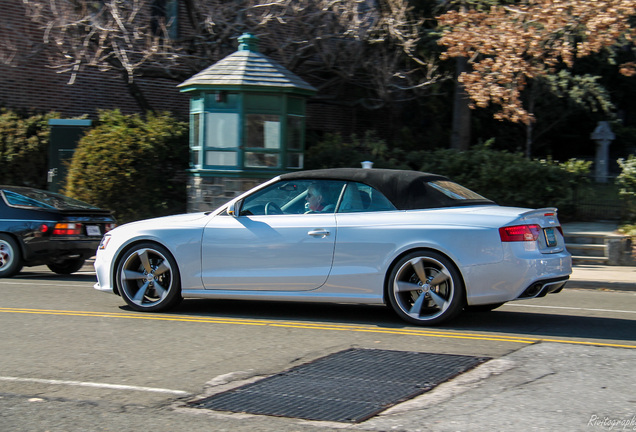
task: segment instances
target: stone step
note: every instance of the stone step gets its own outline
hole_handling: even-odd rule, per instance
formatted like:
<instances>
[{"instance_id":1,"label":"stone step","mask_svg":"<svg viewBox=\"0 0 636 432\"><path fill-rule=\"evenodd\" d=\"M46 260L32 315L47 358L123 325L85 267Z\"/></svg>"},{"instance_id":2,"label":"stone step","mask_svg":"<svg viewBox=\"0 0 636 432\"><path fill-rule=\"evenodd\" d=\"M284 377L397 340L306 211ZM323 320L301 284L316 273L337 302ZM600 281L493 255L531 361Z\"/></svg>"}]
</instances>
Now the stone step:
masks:
<instances>
[{"instance_id":1,"label":"stone step","mask_svg":"<svg viewBox=\"0 0 636 432\"><path fill-rule=\"evenodd\" d=\"M573 256L573 263L582 264L584 259L586 263L590 263L614 265L633 265L636 261L636 254L630 237L623 235L611 233L566 233L565 238L566 248Z\"/></svg>"},{"instance_id":2,"label":"stone step","mask_svg":"<svg viewBox=\"0 0 636 432\"><path fill-rule=\"evenodd\" d=\"M609 265L609 258L605 257L593 256L588 256L572 255L572 261L574 265L586 264L605 265Z\"/></svg>"},{"instance_id":3,"label":"stone step","mask_svg":"<svg viewBox=\"0 0 636 432\"><path fill-rule=\"evenodd\" d=\"M584 244L570 243L566 243L566 247L569 252L573 255L588 256L607 257L607 247L603 244Z\"/></svg>"},{"instance_id":4,"label":"stone step","mask_svg":"<svg viewBox=\"0 0 636 432\"><path fill-rule=\"evenodd\" d=\"M568 250L573 256L575 262L584 260L588 263L605 264L619 266L631 266L636 265L636 250L630 237L618 233L618 223L606 221L596 221L594 222L575 222L564 224L563 228L566 246Z\"/></svg>"},{"instance_id":5,"label":"stone step","mask_svg":"<svg viewBox=\"0 0 636 432\"><path fill-rule=\"evenodd\" d=\"M604 245L608 236L604 234L582 233L566 233L564 237L567 244L597 244Z\"/></svg>"}]
</instances>

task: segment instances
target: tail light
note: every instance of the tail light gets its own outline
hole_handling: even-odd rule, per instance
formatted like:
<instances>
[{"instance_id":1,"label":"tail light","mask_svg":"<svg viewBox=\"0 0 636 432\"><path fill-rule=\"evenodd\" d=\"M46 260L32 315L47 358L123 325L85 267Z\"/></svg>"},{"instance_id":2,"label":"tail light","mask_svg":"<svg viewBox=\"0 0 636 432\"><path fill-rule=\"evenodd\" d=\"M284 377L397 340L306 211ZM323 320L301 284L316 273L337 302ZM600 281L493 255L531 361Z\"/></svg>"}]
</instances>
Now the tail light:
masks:
<instances>
[{"instance_id":1,"label":"tail light","mask_svg":"<svg viewBox=\"0 0 636 432\"><path fill-rule=\"evenodd\" d=\"M515 226L503 227L499 229L500 237L502 242L514 242L535 241L539 238L539 234L541 229L539 225L532 224L534 225L521 225Z\"/></svg>"},{"instance_id":2,"label":"tail light","mask_svg":"<svg viewBox=\"0 0 636 432\"><path fill-rule=\"evenodd\" d=\"M82 224L78 223L57 223L53 229L53 235L70 236L77 235L81 235L82 231Z\"/></svg>"},{"instance_id":3,"label":"tail light","mask_svg":"<svg viewBox=\"0 0 636 432\"><path fill-rule=\"evenodd\" d=\"M108 223L106 224L105 225L105 233L110 231L116 227L118 225L115 223Z\"/></svg>"}]
</instances>

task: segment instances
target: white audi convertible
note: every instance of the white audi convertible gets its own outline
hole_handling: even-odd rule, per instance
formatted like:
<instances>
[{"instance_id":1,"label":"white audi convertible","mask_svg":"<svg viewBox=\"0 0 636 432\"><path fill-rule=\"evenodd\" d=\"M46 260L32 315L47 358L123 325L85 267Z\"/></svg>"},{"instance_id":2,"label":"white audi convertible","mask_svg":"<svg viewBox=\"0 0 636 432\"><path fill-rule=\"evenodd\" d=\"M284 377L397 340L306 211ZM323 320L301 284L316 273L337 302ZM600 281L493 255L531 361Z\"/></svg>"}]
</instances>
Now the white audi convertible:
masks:
<instances>
[{"instance_id":1,"label":"white audi convertible","mask_svg":"<svg viewBox=\"0 0 636 432\"><path fill-rule=\"evenodd\" d=\"M116 228L105 235L98 249L95 264L98 280L95 289L120 295L131 308L141 311L161 311L174 306L183 298L196 298L387 304L405 321L421 325L438 324L452 318L466 308L491 310L508 301L540 297L561 291L571 273L571 256L567 251L555 208L529 209L500 206L443 176L419 172L377 169L327 169L283 174L239 196L213 212L184 214L129 223Z\"/></svg>"}]
</instances>

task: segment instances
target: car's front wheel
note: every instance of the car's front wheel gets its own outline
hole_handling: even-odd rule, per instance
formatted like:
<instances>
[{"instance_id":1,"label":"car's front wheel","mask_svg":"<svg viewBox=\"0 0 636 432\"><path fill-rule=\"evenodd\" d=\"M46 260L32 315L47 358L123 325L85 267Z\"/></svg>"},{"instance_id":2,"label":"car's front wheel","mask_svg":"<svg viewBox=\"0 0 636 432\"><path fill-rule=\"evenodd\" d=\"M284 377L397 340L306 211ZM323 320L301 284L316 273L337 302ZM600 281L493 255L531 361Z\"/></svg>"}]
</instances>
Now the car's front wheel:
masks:
<instances>
[{"instance_id":1,"label":"car's front wheel","mask_svg":"<svg viewBox=\"0 0 636 432\"><path fill-rule=\"evenodd\" d=\"M409 254L400 259L393 267L388 282L388 296L391 306L400 317L411 323L419 325L432 325L439 324L456 316L463 309L465 294L464 286L461 276L453 263L443 255L432 251L418 251Z\"/></svg>"},{"instance_id":2,"label":"car's front wheel","mask_svg":"<svg viewBox=\"0 0 636 432\"><path fill-rule=\"evenodd\" d=\"M0 234L0 278L13 276L18 273L19 273L23 266L21 254L18 244L14 238L5 234Z\"/></svg>"},{"instance_id":3,"label":"car's front wheel","mask_svg":"<svg viewBox=\"0 0 636 432\"><path fill-rule=\"evenodd\" d=\"M159 244L151 243L142 243L136 245L124 253L119 261L116 278L119 292L129 306L137 311L156 311L163 310L173 307L181 301L180 278L177 263L168 250Z\"/></svg>"}]
</instances>

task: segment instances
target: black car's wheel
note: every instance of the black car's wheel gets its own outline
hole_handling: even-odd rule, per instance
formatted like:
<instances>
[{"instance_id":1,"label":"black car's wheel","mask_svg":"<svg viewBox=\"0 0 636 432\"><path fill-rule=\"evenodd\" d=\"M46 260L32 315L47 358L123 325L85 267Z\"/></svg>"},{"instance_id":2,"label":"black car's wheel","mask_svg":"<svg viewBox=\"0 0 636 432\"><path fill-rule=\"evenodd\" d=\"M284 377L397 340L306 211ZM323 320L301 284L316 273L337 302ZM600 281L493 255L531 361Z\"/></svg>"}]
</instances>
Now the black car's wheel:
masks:
<instances>
[{"instance_id":1,"label":"black car's wheel","mask_svg":"<svg viewBox=\"0 0 636 432\"><path fill-rule=\"evenodd\" d=\"M164 310L174 306L181 301L180 282L179 271L175 260L166 248L154 243L143 243L134 246L123 254L118 264L116 277L119 293L130 307L139 311L155 311Z\"/></svg>"},{"instance_id":2,"label":"black car's wheel","mask_svg":"<svg viewBox=\"0 0 636 432\"><path fill-rule=\"evenodd\" d=\"M75 258L71 258L64 260L48 263L47 266L52 272L59 274L71 274L81 269L85 263L85 259L82 257Z\"/></svg>"},{"instance_id":3,"label":"black car's wheel","mask_svg":"<svg viewBox=\"0 0 636 432\"><path fill-rule=\"evenodd\" d=\"M419 325L430 325L439 324L456 316L463 308L465 295L464 286L461 276L453 263L442 255L431 251L419 251L408 254L398 261L392 269L388 283L388 296L391 306L400 317L409 322Z\"/></svg>"},{"instance_id":4,"label":"black car's wheel","mask_svg":"<svg viewBox=\"0 0 636 432\"><path fill-rule=\"evenodd\" d=\"M23 266L21 254L18 243L11 237L5 234L0 234L0 278L13 276L18 273L19 273Z\"/></svg>"}]
</instances>

